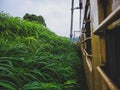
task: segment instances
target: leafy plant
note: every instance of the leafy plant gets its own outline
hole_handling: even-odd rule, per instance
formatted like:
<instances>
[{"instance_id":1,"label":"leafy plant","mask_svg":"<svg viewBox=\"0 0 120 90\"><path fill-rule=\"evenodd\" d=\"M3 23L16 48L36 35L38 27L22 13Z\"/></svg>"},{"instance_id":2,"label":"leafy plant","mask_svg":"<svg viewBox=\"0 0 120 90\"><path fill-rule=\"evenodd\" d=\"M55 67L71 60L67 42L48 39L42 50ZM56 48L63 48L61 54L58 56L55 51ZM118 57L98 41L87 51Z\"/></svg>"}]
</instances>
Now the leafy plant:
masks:
<instances>
[{"instance_id":1,"label":"leafy plant","mask_svg":"<svg viewBox=\"0 0 120 90\"><path fill-rule=\"evenodd\" d=\"M0 89L3 90L8 90L6 89L13 90L64 90L78 90L82 87L83 88L84 84L83 75L84 77L83 68L83 67L80 55L78 51L79 48L74 44L71 44L68 39L68 38L58 36L54 33L52 32L46 27L40 24L36 24L36 23L23 20L22 19L17 17L17 18L11 16L3 13L0 13L0 63Z\"/></svg>"},{"instance_id":2,"label":"leafy plant","mask_svg":"<svg viewBox=\"0 0 120 90\"><path fill-rule=\"evenodd\" d=\"M44 18L41 16L37 16L33 14L30 14L26 13L23 18L25 20L27 20L37 22L44 25L45 27L46 25Z\"/></svg>"},{"instance_id":3,"label":"leafy plant","mask_svg":"<svg viewBox=\"0 0 120 90\"><path fill-rule=\"evenodd\" d=\"M24 86L24 89L27 90L62 90L61 86L53 83L43 83L35 82L31 82L33 83L29 83Z\"/></svg>"}]
</instances>

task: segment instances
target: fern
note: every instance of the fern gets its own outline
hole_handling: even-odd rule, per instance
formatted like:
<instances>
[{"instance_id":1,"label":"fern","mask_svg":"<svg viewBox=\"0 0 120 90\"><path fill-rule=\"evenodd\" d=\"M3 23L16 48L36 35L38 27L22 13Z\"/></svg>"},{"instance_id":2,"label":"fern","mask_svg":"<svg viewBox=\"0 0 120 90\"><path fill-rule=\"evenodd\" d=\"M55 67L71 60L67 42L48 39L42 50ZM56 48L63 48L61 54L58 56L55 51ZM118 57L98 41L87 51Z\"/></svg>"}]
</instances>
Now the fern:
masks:
<instances>
[{"instance_id":1,"label":"fern","mask_svg":"<svg viewBox=\"0 0 120 90\"><path fill-rule=\"evenodd\" d=\"M24 89L27 90L62 90L61 86L53 83L45 83L33 82L34 83L29 83L24 86Z\"/></svg>"},{"instance_id":2,"label":"fern","mask_svg":"<svg viewBox=\"0 0 120 90\"><path fill-rule=\"evenodd\" d=\"M7 89L12 90L16 90L16 88L15 88L11 85L7 83L1 82L0 80L0 86Z\"/></svg>"}]
</instances>

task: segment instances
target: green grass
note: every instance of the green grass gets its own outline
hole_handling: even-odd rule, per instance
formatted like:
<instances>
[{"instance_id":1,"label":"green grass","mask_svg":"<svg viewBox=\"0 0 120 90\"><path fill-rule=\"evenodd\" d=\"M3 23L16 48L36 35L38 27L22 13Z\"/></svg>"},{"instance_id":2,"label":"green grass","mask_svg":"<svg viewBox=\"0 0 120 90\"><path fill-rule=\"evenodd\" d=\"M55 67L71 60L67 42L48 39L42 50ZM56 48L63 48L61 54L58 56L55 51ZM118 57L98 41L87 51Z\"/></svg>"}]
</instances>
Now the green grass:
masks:
<instances>
[{"instance_id":1,"label":"green grass","mask_svg":"<svg viewBox=\"0 0 120 90\"><path fill-rule=\"evenodd\" d=\"M71 44L67 38L58 36L47 28L45 26L37 24L33 22L31 22L25 21L20 18L16 18L9 15L8 14L0 13L0 73L0 89L3 90L80 90L85 90L85 85L83 77L84 77L83 72L83 66L78 48L75 44Z\"/></svg>"}]
</instances>

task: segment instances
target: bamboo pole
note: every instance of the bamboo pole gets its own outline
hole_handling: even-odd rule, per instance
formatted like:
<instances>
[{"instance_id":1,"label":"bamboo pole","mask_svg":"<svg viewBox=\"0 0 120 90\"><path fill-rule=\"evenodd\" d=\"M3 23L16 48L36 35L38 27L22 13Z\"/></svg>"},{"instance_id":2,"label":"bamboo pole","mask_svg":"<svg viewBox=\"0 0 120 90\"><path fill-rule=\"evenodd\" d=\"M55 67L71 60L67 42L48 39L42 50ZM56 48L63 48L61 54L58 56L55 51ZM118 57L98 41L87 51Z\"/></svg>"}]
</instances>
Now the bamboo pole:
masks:
<instances>
[{"instance_id":1,"label":"bamboo pole","mask_svg":"<svg viewBox=\"0 0 120 90\"><path fill-rule=\"evenodd\" d=\"M111 90L119 90L117 86L110 80L100 67L98 65L97 70L104 81L109 88Z\"/></svg>"}]
</instances>

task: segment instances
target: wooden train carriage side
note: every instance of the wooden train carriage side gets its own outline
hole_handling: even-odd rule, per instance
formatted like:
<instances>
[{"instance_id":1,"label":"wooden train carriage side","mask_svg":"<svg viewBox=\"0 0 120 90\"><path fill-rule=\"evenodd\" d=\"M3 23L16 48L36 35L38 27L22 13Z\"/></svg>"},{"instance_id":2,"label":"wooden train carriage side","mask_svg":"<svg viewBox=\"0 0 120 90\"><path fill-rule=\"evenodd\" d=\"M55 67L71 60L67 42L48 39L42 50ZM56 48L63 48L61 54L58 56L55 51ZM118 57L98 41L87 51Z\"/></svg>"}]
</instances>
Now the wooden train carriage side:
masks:
<instances>
[{"instance_id":1,"label":"wooden train carriage side","mask_svg":"<svg viewBox=\"0 0 120 90\"><path fill-rule=\"evenodd\" d=\"M82 54L82 58L83 58L86 76L87 83L89 90L120 90L120 0L84 0L84 16L82 28L82 34L80 39L80 43Z\"/></svg>"}]
</instances>

